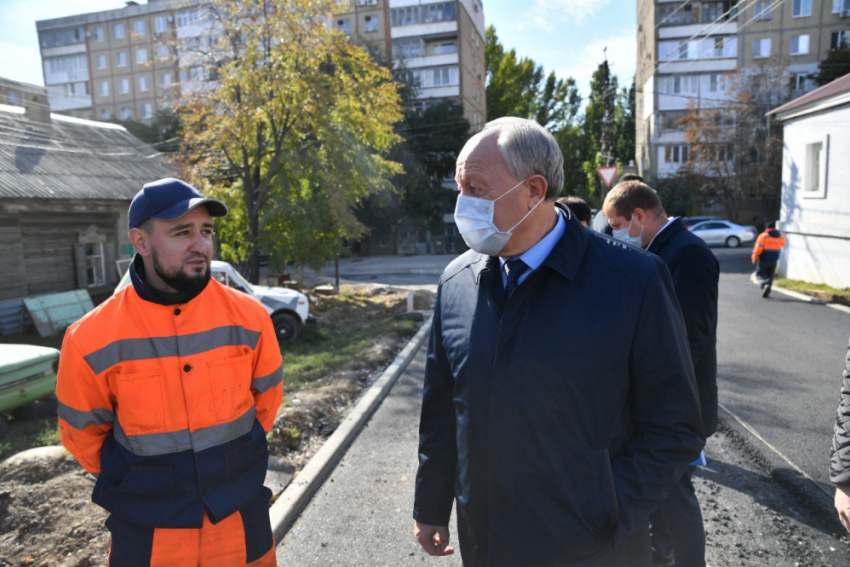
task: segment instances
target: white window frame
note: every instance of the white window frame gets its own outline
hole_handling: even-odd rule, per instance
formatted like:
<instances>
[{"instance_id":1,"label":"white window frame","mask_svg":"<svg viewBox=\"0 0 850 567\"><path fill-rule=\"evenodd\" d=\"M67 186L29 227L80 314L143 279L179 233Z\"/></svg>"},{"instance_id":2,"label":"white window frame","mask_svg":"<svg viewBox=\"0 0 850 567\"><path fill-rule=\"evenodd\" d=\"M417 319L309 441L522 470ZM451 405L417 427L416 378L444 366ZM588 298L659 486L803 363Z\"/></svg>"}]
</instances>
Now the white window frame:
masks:
<instances>
[{"instance_id":1,"label":"white window frame","mask_svg":"<svg viewBox=\"0 0 850 567\"><path fill-rule=\"evenodd\" d=\"M368 33L374 33L379 31L379 21L377 16L364 16L364 31Z\"/></svg>"},{"instance_id":2,"label":"white window frame","mask_svg":"<svg viewBox=\"0 0 850 567\"><path fill-rule=\"evenodd\" d=\"M96 287L106 284L105 258L103 241L98 242L92 242L84 243L87 287ZM88 248L90 246L95 248L91 254Z\"/></svg>"},{"instance_id":3,"label":"white window frame","mask_svg":"<svg viewBox=\"0 0 850 567\"><path fill-rule=\"evenodd\" d=\"M99 43L104 41L104 32L103 27L97 27L92 30L92 36L94 41Z\"/></svg>"},{"instance_id":4,"label":"white window frame","mask_svg":"<svg viewBox=\"0 0 850 567\"><path fill-rule=\"evenodd\" d=\"M109 82L107 81L101 81L99 87L99 96L102 97L108 97L109 95Z\"/></svg>"},{"instance_id":5,"label":"white window frame","mask_svg":"<svg viewBox=\"0 0 850 567\"><path fill-rule=\"evenodd\" d=\"M791 37L790 48L790 55L805 55L809 54L810 46L810 34L799 34ZM797 44L797 49L795 52L794 48L795 40ZM800 49L802 44L805 44L805 50ZM806 41L802 41L804 37Z\"/></svg>"},{"instance_id":6,"label":"white window frame","mask_svg":"<svg viewBox=\"0 0 850 567\"><path fill-rule=\"evenodd\" d=\"M803 172L803 198L816 199L825 199L827 195L827 187L829 160L829 134L824 134L823 136L812 139L805 145L805 162ZM820 145L818 156L817 171L814 170L815 152Z\"/></svg>"},{"instance_id":7,"label":"white window frame","mask_svg":"<svg viewBox=\"0 0 850 567\"><path fill-rule=\"evenodd\" d=\"M136 51L136 64L143 65L147 63L148 59L147 48L138 48Z\"/></svg>"},{"instance_id":8,"label":"white window frame","mask_svg":"<svg viewBox=\"0 0 850 567\"><path fill-rule=\"evenodd\" d=\"M120 79L119 83L118 92L120 94L129 94L130 90L130 80L126 78Z\"/></svg>"},{"instance_id":9,"label":"white window frame","mask_svg":"<svg viewBox=\"0 0 850 567\"><path fill-rule=\"evenodd\" d=\"M140 119L153 119L153 107L151 103L144 103L141 108L141 114Z\"/></svg>"},{"instance_id":10,"label":"white window frame","mask_svg":"<svg viewBox=\"0 0 850 567\"><path fill-rule=\"evenodd\" d=\"M148 79L146 76L141 76L143 77L139 77L139 92L148 92L150 89L150 87Z\"/></svg>"},{"instance_id":11,"label":"white window frame","mask_svg":"<svg viewBox=\"0 0 850 567\"><path fill-rule=\"evenodd\" d=\"M168 29L168 25L167 18L163 16L155 17L155 33L159 34L160 33L165 33Z\"/></svg>"},{"instance_id":12,"label":"white window frame","mask_svg":"<svg viewBox=\"0 0 850 567\"><path fill-rule=\"evenodd\" d=\"M753 59L769 58L771 53L772 43L771 38L762 38L753 40ZM767 48L765 54L764 46L766 44ZM756 46L757 44L759 48L757 53Z\"/></svg>"},{"instance_id":13,"label":"white window frame","mask_svg":"<svg viewBox=\"0 0 850 567\"><path fill-rule=\"evenodd\" d=\"M133 22L133 26L134 34L138 36L146 36L146 24L144 20L138 20Z\"/></svg>"},{"instance_id":14,"label":"white window frame","mask_svg":"<svg viewBox=\"0 0 850 567\"><path fill-rule=\"evenodd\" d=\"M759 21L766 21L772 19L772 7L773 2L769 1L761 1L756 3L754 9L754 20Z\"/></svg>"},{"instance_id":15,"label":"white window frame","mask_svg":"<svg viewBox=\"0 0 850 567\"><path fill-rule=\"evenodd\" d=\"M172 74L169 72L165 72L167 73L162 73L160 76L160 84L163 86L170 86L173 82Z\"/></svg>"},{"instance_id":16,"label":"white window frame","mask_svg":"<svg viewBox=\"0 0 850 567\"><path fill-rule=\"evenodd\" d=\"M120 112L121 120L131 120L132 118L132 109L128 107L122 107Z\"/></svg>"},{"instance_id":17,"label":"white window frame","mask_svg":"<svg viewBox=\"0 0 850 567\"><path fill-rule=\"evenodd\" d=\"M792 17L795 18L809 17L812 13L812 0L792 0ZM806 8L809 10L806 13Z\"/></svg>"},{"instance_id":18,"label":"white window frame","mask_svg":"<svg viewBox=\"0 0 850 567\"><path fill-rule=\"evenodd\" d=\"M108 120L112 118L112 110L108 108L104 109L101 109L100 114L100 119L103 120Z\"/></svg>"},{"instance_id":19,"label":"white window frame","mask_svg":"<svg viewBox=\"0 0 850 567\"><path fill-rule=\"evenodd\" d=\"M121 40L126 37L125 28L124 24L115 24L113 27L113 36L115 40Z\"/></svg>"},{"instance_id":20,"label":"white window frame","mask_svg":"<svg viewBox=\"0 0 850 567\"><path fill-rule=\"evenodd\" d=\"M106 54L98 54L96 57L96 68L99 70L108 69L108 58Z\"/></svg>"},{"instance_id":21,"label":"white window frame","mask_svg":"<svg viewBox=\"0 0 850 567\"><path fill-rule=\"evenodd\" d=\"M126 52L122 51L116 53L116 66L119 67L126 67L127 65L127 61Z\"/></svg>"}]
</instances>

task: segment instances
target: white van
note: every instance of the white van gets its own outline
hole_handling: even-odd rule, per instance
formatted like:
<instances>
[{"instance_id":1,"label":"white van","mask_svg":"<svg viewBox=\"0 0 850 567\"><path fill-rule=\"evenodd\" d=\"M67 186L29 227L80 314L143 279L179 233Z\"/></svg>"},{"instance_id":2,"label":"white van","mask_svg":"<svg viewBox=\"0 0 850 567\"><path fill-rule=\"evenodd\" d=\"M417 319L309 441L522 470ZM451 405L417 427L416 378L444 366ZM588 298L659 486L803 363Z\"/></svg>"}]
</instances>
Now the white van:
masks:
<instances>
[{"instance_id":1,"label":"white van","mask_svg":"<svg viewBox=\"0 0 850 567\"><path fill-rule=\"evenodd\" d=\"M286 288L254 285L248 282L233 266L226 262L212 260L211 265L212 275L218 282L253 296L262 303L270 315L280 342L286 342L295 339L300 333L302 325L315 322L315 318L309 314L309 300L305 295L297 291ZM130 285L130 271L129 268L119 282L113 294Z\"/></svg>"}]
</instances>

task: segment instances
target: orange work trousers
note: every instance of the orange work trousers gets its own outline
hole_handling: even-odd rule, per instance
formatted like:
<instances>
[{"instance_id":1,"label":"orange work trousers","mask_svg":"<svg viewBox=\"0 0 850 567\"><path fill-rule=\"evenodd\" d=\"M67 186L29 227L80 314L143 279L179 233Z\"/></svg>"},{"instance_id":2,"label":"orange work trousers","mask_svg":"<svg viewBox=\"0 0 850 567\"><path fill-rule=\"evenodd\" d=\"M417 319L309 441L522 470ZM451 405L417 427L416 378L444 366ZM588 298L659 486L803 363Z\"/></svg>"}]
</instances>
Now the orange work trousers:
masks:
<instances>
[{"instance_id":1,"label":"orange work trousers","mask_svg":"<svg viewBox=\"0 0 850 567\"><path fill-rule=\"evenodd\" d=\"M276 553L266 506L263 517L245 517L245 512L236 512L216 524L212 523L205 512L203 527L198 529L172 529L164 528L144 529L136 528L112 516L107 521L107 526L113 534L108 567L276 567Z\"/></svg>"}]
</instances>

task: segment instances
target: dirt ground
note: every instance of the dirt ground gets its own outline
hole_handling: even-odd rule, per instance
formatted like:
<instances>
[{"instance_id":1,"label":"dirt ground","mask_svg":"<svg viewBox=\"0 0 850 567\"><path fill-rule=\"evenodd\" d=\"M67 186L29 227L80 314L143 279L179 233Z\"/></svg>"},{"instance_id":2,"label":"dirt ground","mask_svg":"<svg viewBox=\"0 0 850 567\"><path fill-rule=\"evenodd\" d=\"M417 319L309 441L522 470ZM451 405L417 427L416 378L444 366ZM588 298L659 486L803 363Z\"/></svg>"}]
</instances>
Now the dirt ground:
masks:
<instances>
[{"instance_id":1,"label":"dirt ground","mask_svg":"<svg viewBox=\"0 0 850 567\"><path fill-rule=\"evenodd\" d=\"M307 380L296 381L298 391L285 393L285 403L278 414L269 442L271 454L300 469L337 427L348 409L364 390L392 361L417 328L412 324L399 325L396 317L406 310L407 292L374 285L344 286L340 296L311 296L311 313L317 317L316 332L305 328L303 345L293 345L291 357L284 346L285 375L287 359L297 359L309 368L299 374ZM108 514L90 501L94 479L83 471L73 458L62 449L46 451L43 455L23 459L14 457L0 465L0 567L88 567L107 565L109 534L103 524ZM327 362L313 351L322 349L321 333L343 333L343 329L358 338L357 329L364 329L371 333L366 341L358 340L358 351L341 362ZM417 309L429 309L432 295L418 291L414 302ZM318 375L310 365L318 366ZM14 426L8 435L15 435Z\"/></svg>"}]
</instances>

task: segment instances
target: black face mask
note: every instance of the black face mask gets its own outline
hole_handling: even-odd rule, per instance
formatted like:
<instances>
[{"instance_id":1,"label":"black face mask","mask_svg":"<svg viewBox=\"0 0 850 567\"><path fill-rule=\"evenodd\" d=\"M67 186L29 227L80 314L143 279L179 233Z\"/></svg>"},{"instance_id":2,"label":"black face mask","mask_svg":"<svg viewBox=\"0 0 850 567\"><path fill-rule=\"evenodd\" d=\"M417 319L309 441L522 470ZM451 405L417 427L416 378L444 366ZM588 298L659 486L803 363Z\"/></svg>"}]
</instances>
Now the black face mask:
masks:
<instances>
[{"instance_id":1,"label":"black face mask","mask_svg":"<svg viewBox=\"0 0 850 567\"><path fill-rule=\"evenodd\" d=\"M211 272L209 259L204 257L207 261L207 267L203 274L189 275L179 269L174 273L167 273L162 267L158 260L157 252L153 249L152 254L155 272L163 281L182 295L193 297L197 295L204 290L211 278Z\"/></svg>"}]
</instances>

